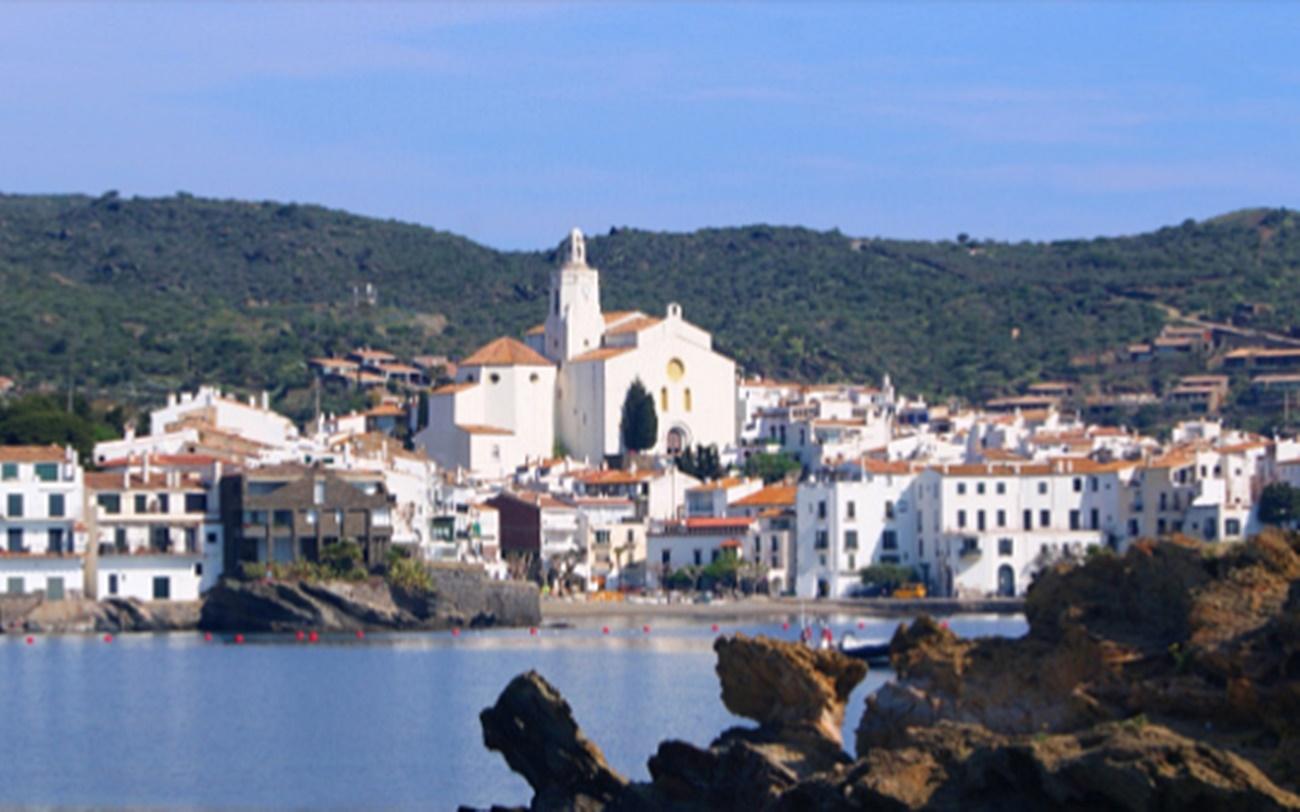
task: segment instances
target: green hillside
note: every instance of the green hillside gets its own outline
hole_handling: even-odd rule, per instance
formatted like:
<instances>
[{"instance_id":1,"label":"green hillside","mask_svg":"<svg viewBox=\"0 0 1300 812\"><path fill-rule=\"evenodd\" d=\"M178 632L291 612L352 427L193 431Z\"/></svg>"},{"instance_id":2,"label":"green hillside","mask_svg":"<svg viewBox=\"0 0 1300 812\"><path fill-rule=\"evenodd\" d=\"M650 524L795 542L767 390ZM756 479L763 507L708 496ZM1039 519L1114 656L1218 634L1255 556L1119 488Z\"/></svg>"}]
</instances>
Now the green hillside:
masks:
<instances>
[{"instance_id":1,"label":"green hillside","mask_svg":"<svg viewBox=\"0 0 1300 812\"><path fill-rule=\"evenodd\" d=\"M427 352L457 355L498 334L518 334L544 317L546 284L555 251L498 252L443 231L311 206L209 200L185 196L129 200L110 193L103 196L0 196L0 343L0 371L30 388L45 386L136 401L157 398L164 390L211 381L298 398L310 382L303 359L365 343L408 355ZM980 398L1005 393L1030 380L1071 373L1071 357L1154 336L1164 317L1151 300L1214 318L1230 319L1239 303L1265 303L1255 325L1284 332L1300 322L1300 223L1287 210L1252 210L1136 236L1046 243L922 242L856 238L798 228L751 226L672 234L619 229L589 238L589 259L601 271L605 309L639 308L658 314L673 299L749 372L810 379L875 377L888 370L904 390ZM370 281L379 288L376 308L354 301L353 287Z\"/></svg>"}]
</instances>

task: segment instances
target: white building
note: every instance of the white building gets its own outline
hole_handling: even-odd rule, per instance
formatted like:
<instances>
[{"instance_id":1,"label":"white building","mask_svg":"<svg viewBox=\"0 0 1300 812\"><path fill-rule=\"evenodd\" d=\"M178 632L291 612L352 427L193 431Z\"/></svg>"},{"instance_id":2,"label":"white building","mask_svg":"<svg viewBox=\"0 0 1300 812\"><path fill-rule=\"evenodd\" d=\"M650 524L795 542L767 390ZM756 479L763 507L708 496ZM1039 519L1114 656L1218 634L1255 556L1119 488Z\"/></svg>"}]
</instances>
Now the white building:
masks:
<instances>
[{"instance_id":1,"label":"white building","mask_svg":"<svg viewBox=\"0 0 1300 812\"><path fill-rule=\"evenodd\" d=\"M575 458L595 463L622 453L621 410L630 385L638 379L656 399L659 434L652 453L675 453L695 444L717 445L720 452L736 442L735 364L713 350L710 334L683 320L680 305L670 304L663 319L637 312L603 313L600 305L599 272L587 265L584 238L576 228L568 241L564 263L552 273L546 322L528 331L525 345L509 337L498 338L460 362L455 382L433 391L429 401L427 427L416 439L443 468L463 468L485 477L501 477L530 462L548 459L559 445Z\"/></svg>"},{"instance_id":2,"label":"white building","mask_svg":"<svg viewBox=\"0 0 1300 812\"><path fill-rule=\"evenodd\" d=\"M757 526L757 520L745 517L721 517L685 519L679 522L668 522L652 527L647 536L646 584L650 589L661 588L670 574L688 567L701 568L717 561L725 554L732 553L742 560L746 558L744 539L753 534Z\"/></svg>"},{"instance_id":3,"label":"white building","mask_svg":"<svg viewBox=\"0 0 1300 812\"><path fill-rule=\"evenodd\" d=\"M53 446L0 446L0 527L5 545L0 560L0 583L8 594L43 591L49 601L84 593L82 558L85 551L83 471L72 449Z\"/></svg>"}]
</instances>

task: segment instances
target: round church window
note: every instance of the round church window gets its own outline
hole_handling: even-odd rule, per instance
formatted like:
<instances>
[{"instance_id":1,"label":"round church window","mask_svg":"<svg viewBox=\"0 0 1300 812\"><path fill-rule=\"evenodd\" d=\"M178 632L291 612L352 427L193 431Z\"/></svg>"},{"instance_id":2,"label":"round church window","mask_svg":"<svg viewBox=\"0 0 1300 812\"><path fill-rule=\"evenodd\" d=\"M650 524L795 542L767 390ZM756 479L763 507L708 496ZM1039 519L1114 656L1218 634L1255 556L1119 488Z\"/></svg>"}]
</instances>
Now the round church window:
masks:
<instances>
[{"instance_id":1,"label":"round church window","mask_svg":"<svg viewBox=\"0 0 1300 812\"><path fill-rule=\"evenodd\" d=\"M684 364L679 358L673 358L668 363L666 372L669 380L675 382L680 380L684 375Z\"/></svg>"}]
</instances>

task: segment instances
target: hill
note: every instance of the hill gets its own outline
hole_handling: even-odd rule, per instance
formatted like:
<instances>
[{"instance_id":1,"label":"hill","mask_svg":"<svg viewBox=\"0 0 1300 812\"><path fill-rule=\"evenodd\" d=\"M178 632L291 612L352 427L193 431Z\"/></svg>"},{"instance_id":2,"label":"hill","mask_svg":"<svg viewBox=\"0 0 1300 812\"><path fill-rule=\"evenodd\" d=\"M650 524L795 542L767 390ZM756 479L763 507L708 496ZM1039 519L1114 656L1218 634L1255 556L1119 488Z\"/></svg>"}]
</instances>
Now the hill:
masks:
<instances>
[{"instance_id":1,"label":"hill","mask_svg":"<svg viewBox=\"0 0 1300 812\"><path fill-rule=\"evenodd\" d=\"M407 355L426 352L458 355L499 334L516 334L542 319L553 251L499 252L439 230L306 205L209 200L188 196L125 199L111 192L101 196L0 196L0 341L9 350L0 359L0 372L32 388L40 384L137 401L205 381L273 392L296 403L310 383L304 359L366 343ZM1231 319L1240 303L1261 303L1258 326L1285 332L1300 322L1300 225L1294 212L1261 208L1128 237L1032 243L859 239L836 233L760 225L671 234L619 228L589 239L589 258L601 271L605 309L640 308L657 314L673 299L749 372L806 379L869 378L889 371L904 390L979 398L1002 394L1029 381L1070 373L1071 358L1155 335L1164 317L1156 302L1215 319ZM376 307L357 301L353 288L369 282L378 288Z\"/></svg>"}]
</instances>

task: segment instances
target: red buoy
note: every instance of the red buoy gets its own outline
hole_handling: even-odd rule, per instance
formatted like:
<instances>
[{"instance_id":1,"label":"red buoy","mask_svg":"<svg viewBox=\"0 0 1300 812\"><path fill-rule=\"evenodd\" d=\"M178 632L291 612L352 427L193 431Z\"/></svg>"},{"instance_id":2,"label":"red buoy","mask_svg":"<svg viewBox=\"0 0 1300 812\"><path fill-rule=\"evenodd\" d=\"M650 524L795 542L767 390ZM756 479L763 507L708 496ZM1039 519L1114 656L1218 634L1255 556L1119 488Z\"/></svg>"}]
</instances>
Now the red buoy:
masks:
<instances>
[{"instance_id":1,"label":"red buoy","mask_svg":"<svg viewBox=\"0 0 1300 812\"><path fill-rule=\"evenodd\" d=\"M295 635L297 641L301 642L305 640L306 635L302 630L298 630Z\"/></svg>"},{"instance_id":2,"label":"red buoy","mask_svg":"<svg viewBox=\"0 0 1300 812\"><path fill-rule=\"evenodd\" d=\"M355 633L356 638L361 639L365 638L365 632L359 628Z\"/></svg>"},{"instance_id":3,"label":"red buoy","mask_svg":"<svg viewBox=\"0 0 1300 812\"><path fill-rule=\"evenodd\" d=\"M787 622L783 622L782 627L783 631L788 631L790 627L790 625L788 621Z\"/></svg>"},{"instance_id":4,"label":"red buoy","mask_svg":"<svg viewBox=\"0 0 1300 812\"><path fill-rule=\"evenodd\" d=\"M210 642L213 640L213 636L211 632L206 632L204 635L205 642Z\"/></svg>"},{"instance_id":5,"label":"red buoy","mask_svg":"<svg viewBox=\"0 0 1300 812\"><path fill-rule=\"evenodd\" d=\"M234 637L235 644L243 644L245 639L243 633L237 633Z\"/></svg>"},{"instance_id":6,"label":"red buoy","mask_svg":"<svg viewBox=\"0 0 1300 812\"><path fill-rule=\"evenodd\" d=\"M103 642L108 643L113 642L113 634L105 634L103 638Z\"/></svg>"},{"instance_id":7,"label":"red buoy","mask_svg":"<svg viewBox=\"0 0 1300 812\"><path fill-rule=\"evenodd\" d=\"M610 634L610 627L606 626L602 626L602 634L606 635Z\"/></svg>"},{"instance_id":8,"label":"red buoy","mask_svg":"<svg viewBox=\"0 0 1300 812\"><path fill-rule=\"evenodd\" d=\"M712 632L717 633L719 630L719 625L717 624L712 624L711 629Z\"/></svg>"},{"instance_id":9,"label":"red buoy","mask_svg":"<svg viewBox=\"0 0 1300 812\"><path fill-rule=\"evenodd\" d=\"M30 636L29 635L26 639L26 644L29 645L33 645L35 641L34 637Z\"/></svg>"},{"instance_id":10,"label":"red buoy","mask_svg":"<svg viewBox=\"0 0 1300 812\"><path fill-rule=\"evenodd\" d=\"M309 633L308 638L311 643L315 643L319 641L319 636L317 632L313 630Z\"/></svg>"},{"instance_id":11,"label":"red buoy","mask_svg":"<svg viewBox=\"0 0 1300 812\"><path fill-rule=\"evenodd\" d=\"M865 628L865 624L862 620L857 623L857 628L860 630Z\"/></svg>"},{"instance_id":12,"label":"red buoy","mask_svg":"<svg viewBox=\"0 0 1300 812\"><path fill-rule=\"evenodd\" d=\"M652 628L648 625L643 625L642 629L644 634L649 634Z\"/></svg>"},{"instance_id":13,"label":"red buoy","mask_svg":"<svg viewBox=\"0 0 1300 812\"><path fill-rule=\"evenodd\" d=\"M530 627L529 631L530 635L535 636L539 633L537 627Z\"/></svg>"},{"instance_id":14,"label":"red buoy","mask_svg":"<svg viewBox=\"0 0 1300 812\"><path fill-rule=\"evenodd\" d=\"M451 631L452 637L456 637L460 636L461 631L459 627L453 627Z\"/></svg>"}]
</instances>

